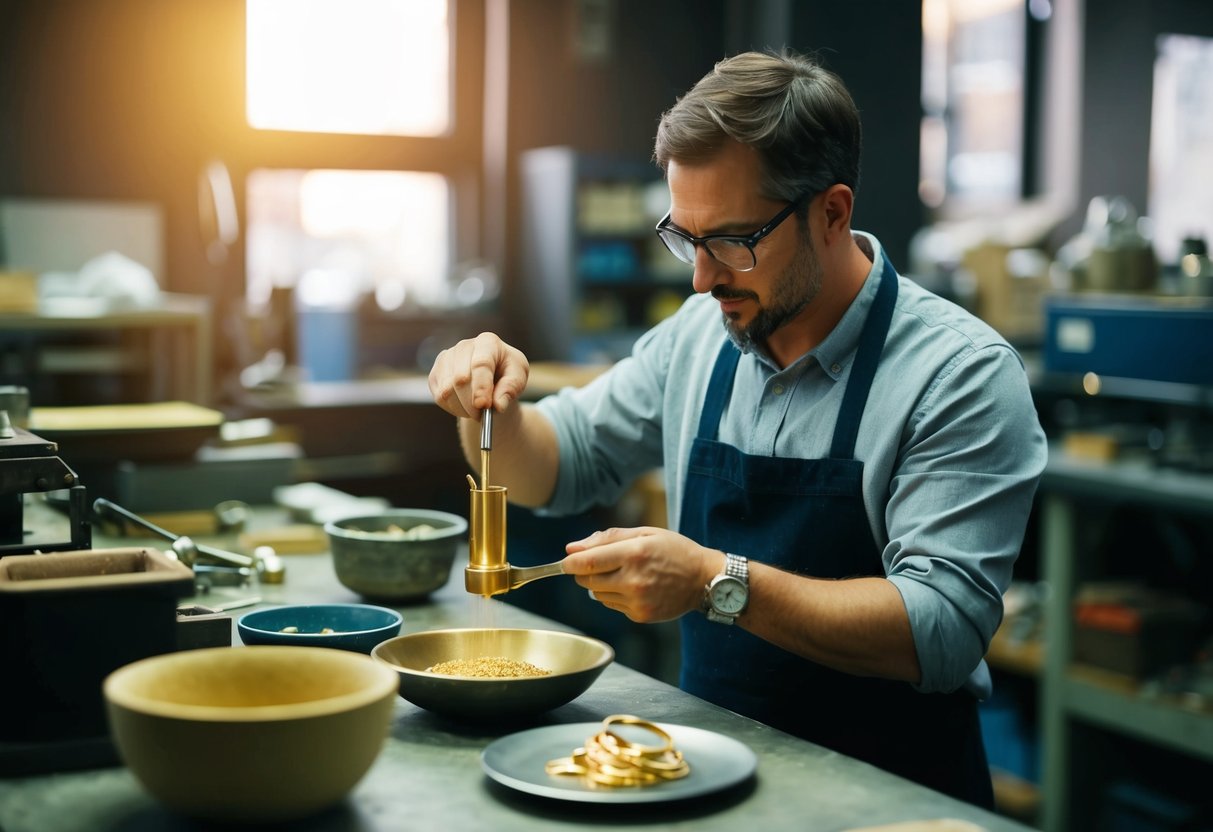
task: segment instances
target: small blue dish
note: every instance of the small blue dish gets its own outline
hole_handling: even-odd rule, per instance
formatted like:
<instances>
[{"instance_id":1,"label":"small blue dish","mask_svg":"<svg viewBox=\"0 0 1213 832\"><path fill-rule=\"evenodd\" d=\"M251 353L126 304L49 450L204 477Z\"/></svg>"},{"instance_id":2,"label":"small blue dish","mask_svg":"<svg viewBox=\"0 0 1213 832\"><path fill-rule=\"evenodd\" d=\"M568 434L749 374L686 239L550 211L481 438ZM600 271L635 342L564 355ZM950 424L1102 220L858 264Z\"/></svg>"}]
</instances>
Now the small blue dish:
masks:
<instances>
[{"instance_id":1,"label":"small blue dish","mask_svg":"<svg viewBox=\"0 0 1213 832\"><path fill-rule=\"evenodd\" d=\"M281 606L246 613L237 620L237 628L241 639L245 645L285 645L331 647L369 654L376 645L399 634L403 618L398 612L384 607L361 604L314 604Z\"/></svg>"}]
</instances>

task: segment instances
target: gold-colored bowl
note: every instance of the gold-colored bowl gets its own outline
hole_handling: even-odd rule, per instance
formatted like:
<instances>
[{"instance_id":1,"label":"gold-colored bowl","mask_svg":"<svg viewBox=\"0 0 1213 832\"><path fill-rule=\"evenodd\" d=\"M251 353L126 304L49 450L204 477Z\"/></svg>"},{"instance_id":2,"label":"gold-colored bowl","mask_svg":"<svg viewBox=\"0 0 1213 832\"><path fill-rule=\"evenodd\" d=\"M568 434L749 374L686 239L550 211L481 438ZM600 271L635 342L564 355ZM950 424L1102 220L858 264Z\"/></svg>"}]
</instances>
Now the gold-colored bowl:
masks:
<instances>
[{"instance_id":1,"label":"gold-colored bowl","mask_svg":"<svg viewBox=\"0 0 1213 832\"><path fill-rule=\"evenodd\" d=\"M388 732L397 688L395 676L369 657L348 651L316 647L254 646L204 649L161 655L125 665L108 676L103 686L112 736L123 761L153 796L172 809L197 817L240 822L284 821L304 817L342 799L366 773L380 751Z\"/></svg>"},{"instance_id":2,"label":"gold-colored bowl","mask_svg":"<svg viewBox=\"0 0 1213 832\"><path fill-rule=\"evenodd\" d=\"M451 629L425 631L393 638L376 645L371 655L398 673L400 696L418 706L448 717L478 721L512 719L538 715L572 701L586 691L614 659L614 649L600 640L567 632L533 629ZM544 676L501 678L455 676L431 672L426 669L451 660L472 660L494 656L523 661L552 672Z\"/></svg>"}]
</instances>

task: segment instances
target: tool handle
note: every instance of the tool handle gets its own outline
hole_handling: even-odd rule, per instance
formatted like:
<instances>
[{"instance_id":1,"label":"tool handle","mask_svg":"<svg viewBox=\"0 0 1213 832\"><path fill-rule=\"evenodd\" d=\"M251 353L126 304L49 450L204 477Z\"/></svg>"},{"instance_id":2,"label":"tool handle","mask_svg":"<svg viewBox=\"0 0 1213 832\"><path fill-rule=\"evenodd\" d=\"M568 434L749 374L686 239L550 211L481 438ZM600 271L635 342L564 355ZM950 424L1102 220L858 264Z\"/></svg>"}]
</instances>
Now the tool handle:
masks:
<instances>
[{"instance_id":1,"label":"tool handle","mask_svg":"<svg viewBox=\"0 0 1213 832\"><path fill-rule=\"evenodd\" d=\"M195 542L195 546L199 554L232 566L243 567L254 567L258 564L256 558Z\"/></svg>"},{"instance_id":2,"label":"tool handle","mask_svg":"<svg viewBox=\"0 0 1213 832\"><path fill-rule=\"evenodd\" d=\"M179 536L174 534L114 503L104 498L97 498L93 504L94 512L102 516L111 515L119 517L170 541L175 541Z\"/></svg>"},{"instance_id":3,"label":"tool handle","mask_svg":"<svg viewBox=\"0 0 1213 832\"><path fill-rule=\"evenodd\" d=\"M101 516L110 515L119 517L172 542L181 537L104 498L97 498L93 504L94 511ZM194 543L198 553L225 564L238 567L247 567L255 565L257 559L202 544Z\"/></svg>"}]
</instances>

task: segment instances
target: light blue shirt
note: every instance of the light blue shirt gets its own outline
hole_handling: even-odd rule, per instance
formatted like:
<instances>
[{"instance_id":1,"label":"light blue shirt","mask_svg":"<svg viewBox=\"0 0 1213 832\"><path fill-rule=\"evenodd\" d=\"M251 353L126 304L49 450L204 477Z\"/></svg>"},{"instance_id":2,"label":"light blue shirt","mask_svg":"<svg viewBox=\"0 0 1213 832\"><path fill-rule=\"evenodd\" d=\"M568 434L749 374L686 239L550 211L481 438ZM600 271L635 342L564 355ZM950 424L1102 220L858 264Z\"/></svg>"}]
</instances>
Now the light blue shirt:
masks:
<instances>
[{"instance_id":1,"label":"light blue shirt","mask_svg":"<svg viewBox=\"0 0 1213 832\"><path fill-rule=\"evenodd\" d=\"M863 489L866 512L889 580L899 589L906 607L922 672L920 691L969 690L981 699L989 695L991 682L983 657L1003 614L1002 595L1008 588L1047 451L1021 359L1000 335L974 316L902 276L893 318L859 430L854 456L864 462ZM695 436L711 371L726 334L717 302L709 295L696 295L637 342L631 355L585 387L560 391L537 404L557 431L560 463L555 491L545 512L558 515L616 501L638 475L662 466L671 528L677 531L690 448ZM884 253L876 238L856 231L856 240L874 261L864 286L833 331L821 344L782 370L758 349L741 356L731 398L722 415L717 438L749 454L809 459L827 456L859 337L877 291Z\"/></svg>"}]
</instances>

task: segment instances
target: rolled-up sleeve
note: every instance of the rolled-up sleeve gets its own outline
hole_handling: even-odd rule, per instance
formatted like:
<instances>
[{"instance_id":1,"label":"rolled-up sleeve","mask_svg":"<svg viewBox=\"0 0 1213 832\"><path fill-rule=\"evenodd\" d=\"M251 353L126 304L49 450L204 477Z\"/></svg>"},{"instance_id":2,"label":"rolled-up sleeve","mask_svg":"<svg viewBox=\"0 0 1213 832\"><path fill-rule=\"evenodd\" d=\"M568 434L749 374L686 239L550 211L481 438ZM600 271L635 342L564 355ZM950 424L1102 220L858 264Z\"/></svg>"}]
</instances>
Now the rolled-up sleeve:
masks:
<instances>
[{"instance_id":1,"label":"rolled-up sleeve","mask_svg":"<svg viewBox=\"0 0 1213 832\"><path fill-rule=\"evenodd\" d=\"M891 479L885 517L889 541L883 554L887 575L900 592L907 610L921 668L920 691L954 691L967 683L979 697L988 694L988 674L975 673L1002 618L1003 601L1021 545L1036 488L1046 461L1047 445L1018 356L1006 345L986 345L959 354L944 368L909 420L895 471Z\"/></svg>"},{"instance_id":2,"label":"rolled-up sleeve","mask_svg":"<svg viewBox=\"0 0 1213 832\"><path fill-rule=\"evenodd\" d=\"M668 333L673 320L668 320L639 339L631 354L583 388L567 388L538 402L538 407L555 428L559 450L559 465L556 486L551 500L538 513L550 515L570 514L617 501L635 478L662 463L662 422L663 394L669 358Z\"/></svg>"}]
</instances>

